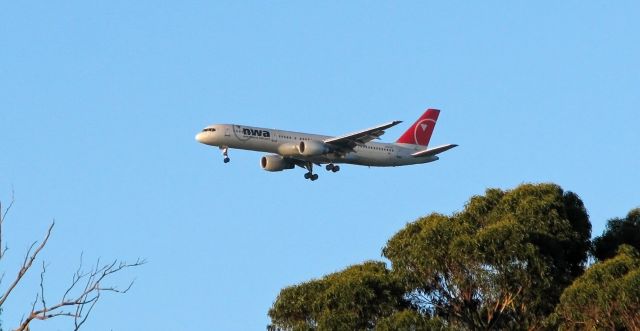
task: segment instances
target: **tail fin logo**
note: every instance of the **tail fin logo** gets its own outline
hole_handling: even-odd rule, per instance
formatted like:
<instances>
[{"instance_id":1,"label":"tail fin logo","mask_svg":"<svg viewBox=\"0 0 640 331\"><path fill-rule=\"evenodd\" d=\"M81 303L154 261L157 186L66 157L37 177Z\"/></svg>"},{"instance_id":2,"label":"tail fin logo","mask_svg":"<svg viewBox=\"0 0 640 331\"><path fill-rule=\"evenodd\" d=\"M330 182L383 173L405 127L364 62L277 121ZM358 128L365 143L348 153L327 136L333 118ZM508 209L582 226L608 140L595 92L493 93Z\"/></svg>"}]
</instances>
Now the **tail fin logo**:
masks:
<instances>
[{"instance_id":1,"label":"tail fin logo","mask_svg":"<svg viewBox=\"0 0 640 331\"><path fill-rule=\"evenodd\" d=\"M431 136L432 130L428 130L429 126L429 123L433 123L435 126L435 120L431 119L424 119L418 123L415 127L414 134L414 140L415 144L420 145L426 146L429 141Z\"/></svg>"},{"instance_id":2,"label":"tail fin logo","mask_svg":"<svg viewBox=\"0 0 640 331\"><path fill-rule=\"evenodd\" d=\"M437 119L439 114L439 110L435 109L427 109L423 115L395 142L398 143L409 144L427 146L434 130Z\"/></svg>"}]
</instances>

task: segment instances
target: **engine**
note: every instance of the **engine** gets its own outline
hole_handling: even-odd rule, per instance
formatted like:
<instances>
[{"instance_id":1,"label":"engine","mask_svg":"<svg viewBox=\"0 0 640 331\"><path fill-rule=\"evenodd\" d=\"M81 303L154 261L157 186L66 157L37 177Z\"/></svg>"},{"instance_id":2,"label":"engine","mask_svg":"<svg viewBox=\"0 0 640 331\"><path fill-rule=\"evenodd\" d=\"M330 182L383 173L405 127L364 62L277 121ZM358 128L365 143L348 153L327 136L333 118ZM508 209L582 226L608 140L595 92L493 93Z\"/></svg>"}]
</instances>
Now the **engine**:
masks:
<instances>
[{"instance_id":1,"label":"engine","mask_svg":"<svg viewBox=\"0 0 640 331\"><path fill-rule=\"evenodd\" d=\"M301 141L298 146L298 151L301 155L306 156L317 156L325 154L331 152L330 146L324 142L318 141L308 140L310 141Z\"/></svg>"},{"instance_id":2,"label":"engine","mask_svg":"<svg viewBox=\"0 0 640 331\"><path fill-rule=\"evenodd\" d=\"M261 158L260 164L263 170L274 172L288 169L292 169L296 166L294 163L278 155L266 155Z\"/></svg>"}]
</instances>

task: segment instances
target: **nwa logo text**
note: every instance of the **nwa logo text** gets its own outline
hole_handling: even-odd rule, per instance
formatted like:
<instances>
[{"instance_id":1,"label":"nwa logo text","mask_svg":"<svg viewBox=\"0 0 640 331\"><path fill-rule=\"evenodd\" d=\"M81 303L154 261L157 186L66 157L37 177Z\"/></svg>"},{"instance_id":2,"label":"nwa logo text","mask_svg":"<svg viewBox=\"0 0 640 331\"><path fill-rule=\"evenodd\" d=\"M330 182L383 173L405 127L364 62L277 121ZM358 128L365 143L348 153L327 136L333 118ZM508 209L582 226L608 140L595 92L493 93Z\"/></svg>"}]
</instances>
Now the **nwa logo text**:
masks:
<instances>
[{"instance_id":1,"label":"nwa logo text","mask_svg":"<svg viewBox=\"0 0 640 331\"><path fill-rule=\"evenodd\" d=\"M264 130L256 129L243 128L242 131L244 136L250 136L259 137L270 138L271 135L269 131Z\"/></svg>"}]
</instances>

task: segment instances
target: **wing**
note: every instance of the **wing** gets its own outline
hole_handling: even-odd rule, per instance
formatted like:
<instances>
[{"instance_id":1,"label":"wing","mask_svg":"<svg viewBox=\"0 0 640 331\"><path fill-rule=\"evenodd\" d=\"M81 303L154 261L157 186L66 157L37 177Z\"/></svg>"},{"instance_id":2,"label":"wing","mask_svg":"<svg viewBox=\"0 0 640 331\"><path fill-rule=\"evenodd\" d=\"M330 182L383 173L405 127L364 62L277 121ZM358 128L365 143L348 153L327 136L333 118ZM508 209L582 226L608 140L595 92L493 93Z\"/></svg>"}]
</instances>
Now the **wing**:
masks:
<instances>
[{"instance_id":1,"label":"wing","mask_svg":"<svg viewBox=\"0 0 640 331\"><path fill-rule=\"evenodd\" d=\"M384 124L371 128L356 132L341 136L326 139L324 142L334 146L341 150L348 152L353 150L356 146L359 146L378 138L384 134L385 130L402 122L403 121L395 121Z\"/></svg>"},{"instance_id":2,"label":"wing","mask_svg":"<svg viewBox=\"0 0 640 331\"><path fill-rule=\"evenodd\" d=\"M428 149L411 154L414 157L421 157L432 156L443 152L458 146L459 145L453 144L446 144L448 145L444 145Z\"/></svg>"}]
</instances>

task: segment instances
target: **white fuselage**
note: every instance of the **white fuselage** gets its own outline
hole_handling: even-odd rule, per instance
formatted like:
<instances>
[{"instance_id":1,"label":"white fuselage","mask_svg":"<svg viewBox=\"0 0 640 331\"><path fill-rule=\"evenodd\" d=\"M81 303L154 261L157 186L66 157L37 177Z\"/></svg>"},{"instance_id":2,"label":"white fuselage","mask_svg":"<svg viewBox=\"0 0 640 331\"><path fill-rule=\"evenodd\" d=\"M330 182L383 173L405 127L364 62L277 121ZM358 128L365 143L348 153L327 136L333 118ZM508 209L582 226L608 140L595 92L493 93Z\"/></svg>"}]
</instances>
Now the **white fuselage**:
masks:
<instances>
[{"instance_id":1,"label":"white fuselage","mask_svg":"<svg viewBox=\"0 0 640 331\"><path fill-rule=\"evenodd\" d=\"M337 163L384 167L427 163L438 160L438 156L416 157L410 155L427 147L417 145L390 143L377 143L371 142L354 147L353 152L347 153L328 153L317 156L305 156L298 153L297 148L301 141L314 141L321 142L332 137L328 136L303 133L273 129L269 129L233 124L218 124L209 126L196 135L196 139L201 143L222 148L231 148L249 150L277 154L299 160L307 161L318 164Z\"/></svg>"}]
</instances>

